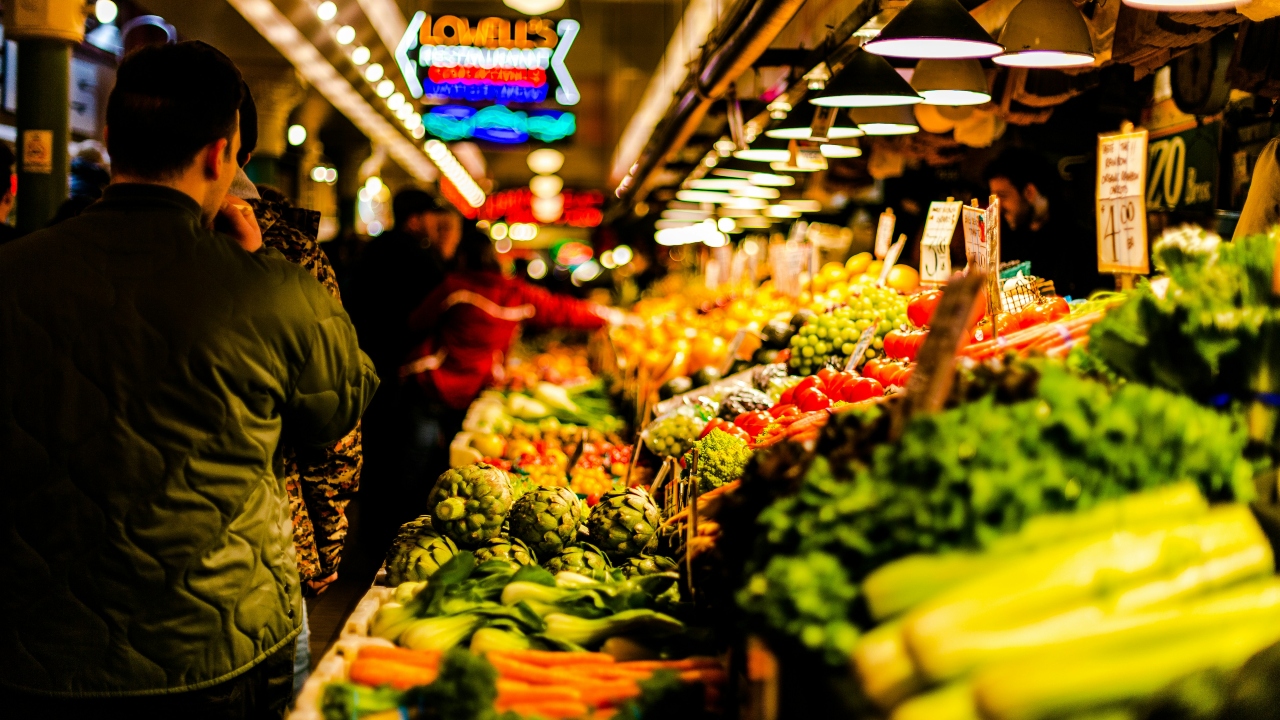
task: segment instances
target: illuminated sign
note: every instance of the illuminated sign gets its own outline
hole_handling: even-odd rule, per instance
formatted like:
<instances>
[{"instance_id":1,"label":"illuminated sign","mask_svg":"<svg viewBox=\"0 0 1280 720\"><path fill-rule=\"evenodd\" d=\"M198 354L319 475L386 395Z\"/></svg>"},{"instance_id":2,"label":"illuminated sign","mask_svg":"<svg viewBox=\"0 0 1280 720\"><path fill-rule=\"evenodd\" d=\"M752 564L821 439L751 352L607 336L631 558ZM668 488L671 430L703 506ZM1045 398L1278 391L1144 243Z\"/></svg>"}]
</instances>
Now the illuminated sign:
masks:
<instances>
[{"instance_id":1,"label":"illuminated sign","mask_svg":"<svg viewBox=\"0 0 1280 720\"><path fill-rule=\"evenodd\" d=\"M536 223L541 221L534 217L533 206L535 199L528 187L497 192L488 196L479 211L479 218L491 222L504 221L510 223ZM594 190L584 191L563 190L563 209L559 218L546 223L579 227L595 227L601 224L603 217L602 210L604 199L603 193Z\"/></svg>"},{"instance_id":2,"label":"illuminated sign","mask_svg":"<svg viewBox=\"0 0 1280 720\"><path fill-rule=\"evenodd\" d=\"M513 111L500 104L479 109L456 105L445 105L433 108L422 117L427 133L446 141L454 141L472 138L479 140L504 144L522 143L532 139L542 142L554 142L574 134L576 130L576 118L574 113L554 110Z\"/></svg>"},{"instance_id":3,"label":"illuminated sign","mask_svg":"<svg viewBox=\"0 0 1280 720\"><path fill-rule=\"evenodd\" d=\"M459 100L534 103L545 102L554 83L554 99L562 105L575 105L581 98L564 61L580 29L580 23L571 19L555 21L538 18L514 20L492 17L478 20L473 28L471 19L450 15L432 17L419 10L412 19L395 52L396 60L413 97L432 96Z\"/></svg>"}]
</instances>

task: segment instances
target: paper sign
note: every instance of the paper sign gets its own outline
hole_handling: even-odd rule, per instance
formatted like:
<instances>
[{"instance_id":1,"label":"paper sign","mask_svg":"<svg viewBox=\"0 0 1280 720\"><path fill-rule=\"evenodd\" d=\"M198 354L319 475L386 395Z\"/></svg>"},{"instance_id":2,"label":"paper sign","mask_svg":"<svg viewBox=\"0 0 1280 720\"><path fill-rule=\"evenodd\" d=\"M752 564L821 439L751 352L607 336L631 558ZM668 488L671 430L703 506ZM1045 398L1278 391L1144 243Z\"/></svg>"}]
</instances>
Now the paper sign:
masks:
<instances>
[{"instance_id":1,"label":"paper sign","mask_svg":"<svg viewBox=\"0 0 1280 720\"><path fill-rule=\"evenodd\" d=\"M987 311L992 314L999 312L1002 306L999 288L999 206L996 197L992 196L990 204L985 210L972 206L964 206L962 210L962 220L965 239L967 263L966 274L982 271L987 279Z\"/></svg>"},{"instance_id":2,"label":"paper sign","mask_svg":"<svg viewBox=\"0 0 1280 720\"><path fill-rule=\"evenodd\" d=\"M866 359L866 352L874 340L881 317L877 316L873 322L862 333L854 350L850 355L846 364L845 371L850 372L856 370Z\"/></svg>"},{"instance_id":3,"label":"paper sign","mask_svg":"<svg viewBox=\"0 0 1280 720\"><path fill-rule=\"evenodd\" d=\"M892 208L888 208L880 216L877 229L874 248L874 254L877 259L883 259L888 252L891 244L896 218L893 213Z\"/></svg>"},{"instance_id":4,"label":"paper sign","mask_svg":"<svg viewBox=\"0 0 1280 720\"><path fill-rule=\"evenodd\" d=\"M53 148L53 134L51 130L25 130L22 134L22 160L21 169L25 172L29 173L48 174L52 172Z\"/></svg>"},{"instance_id":5,"label":"paper sign","mask_svg":"<svg viewBox=\"0 0 1280 720\"><path fill-rule=\"evenodd\" d=\"M802 289L800 281L801 274L811 263L811 250L808 243L788 242L777 252L771 252L770 259L775 287L782 293L792 297L798 296Z\"/></svg>"},{"instance_id":6,"label":"paper sign","mask_svg":"<svg viewBox=\"0 0 1280 720\"><path fill-rule=\"evenodd\" d=\"M962 202L957 201L931 202L921 242L921 280L927 284L939 284L947 282L951 278L950 246L957 222L960 218Z\"/></svg>"},{"instance_id":7,"label":"paper sign","mask_svg":"<svg viewBox=\"0 0 1280 720\"><path fill-rule=\"evenodd\" d=\"M1147 130L1134 132L1099 136L1098 177L1098 268L1100 272L1134 274L1149 273L1145 201L1147 158Z\"/></svg>"},{"instance_id":8,"label":"paper sign","mask_svg":"<svg viewBox=\"0 0 1280 720\"><path fill-rule=\"evenodd\" d=\"M892 269L896 263L906 243L906 236L904 233L895 244L891 246L886 256L883 261L883 265L878 280L878 285L882 287L884 286Z\"/></svg>"},{"instance_id":9,"label":"paper sign","mask_svg":"<svg viewBox=\"0 0 1280 720\"><path fill-rule=\"evenodd\" d=\"M965 205L962 210L962 224L965 243L965 250L967 263L966 273L986 270L989 266L989 256L985 230L986 214L981 208Z\"/></svg>"}]
</instances>

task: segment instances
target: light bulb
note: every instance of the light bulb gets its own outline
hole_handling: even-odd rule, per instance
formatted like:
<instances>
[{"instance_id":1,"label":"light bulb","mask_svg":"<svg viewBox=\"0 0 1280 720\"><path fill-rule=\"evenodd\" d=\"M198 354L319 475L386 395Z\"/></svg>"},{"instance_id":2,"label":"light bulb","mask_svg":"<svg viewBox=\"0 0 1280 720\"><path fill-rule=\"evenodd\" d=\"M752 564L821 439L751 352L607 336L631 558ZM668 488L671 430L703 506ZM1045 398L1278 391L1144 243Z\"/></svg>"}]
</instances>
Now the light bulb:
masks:
<instances>
[{"instance_id":1,"label":"light bulb","mask_svg":"<svg viewBox=\"0 0 1280 720\"><path fill-rule=\"evenodd\" d=\"M289 127L287 131L287 140L290 145L295 146L303 145L307 137L307 132L305 127L298 124L294 124Z\"/></svg>"},{"instance_id":2,"label":"light bulb","mask_svg":"<svg viewBox=\"0 0 1280 720\"><path fill-rule=\"evenodd\" d=\"M361 66L369 61L371 54L368 48L364 46L359 46L352 51L351 58L352 63L357 66Z\"/></svg>"},{"instance_id":3,"label":"light bulb","mask_svg":"<svg viewBox=\"0 0 1280 720\"><path fill-rule=\"evenodd\" d=\"M94 8L94 14L99 23L104 24L110 24L114 22L118 16L118 6L111 0L98 0Z\"/></svg>"},{"instance_id":4,"label":"light bulb","mask_svg":"<svg viewBox=\"0 0 1280 720\"><path fill-rule=\"evenodd\" d=\"M326 0L317 6L316 11L318 17L323 21L329 21L336 17L337 9L335 3L330 0Z\"/></svg>"},{"instance_id":5,"label":"light bulb","mask_svg":"<svg viewBox=\"0 0 1280 720\"><path fill-rule=\"evenodd\" d=\"M355 30L352 26L346 25L338 29L335 34L336 41L341 45L347 45L354 41L356 34Z\"/></svg>"},{"instance_id":6,"label":"light bulb","mask_svg":"<svg viewBox=\"0 0 1280 720\"><path fill-rule=\"evenodd\" d=\"M365 75L366 79L370 82L375 82L383 78L384 70L381 64L375 63L366 68Z\"/></svg>"}]
</instances>

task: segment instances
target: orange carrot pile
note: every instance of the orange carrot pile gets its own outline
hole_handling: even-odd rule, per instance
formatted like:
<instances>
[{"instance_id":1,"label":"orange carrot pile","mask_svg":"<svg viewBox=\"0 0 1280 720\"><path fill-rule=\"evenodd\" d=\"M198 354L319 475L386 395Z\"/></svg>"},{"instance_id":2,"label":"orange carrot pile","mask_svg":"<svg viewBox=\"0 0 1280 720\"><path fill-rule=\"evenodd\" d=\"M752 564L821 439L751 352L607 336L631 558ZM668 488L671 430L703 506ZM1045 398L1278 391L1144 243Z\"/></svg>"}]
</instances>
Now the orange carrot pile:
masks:
<instances>
[{"instance_id":1,"label":"orange carrot pile","mask_svg":"<svg viewBox=\"0 0 1280 720\"><path fill-rule=\"evenodd\" d=\"M701 682L714 691L727 679L721 664L715 658L618 662L608 654L585 652L552 652L532 650L494 650L485 656L498 672L496 709L501 712L510 710L522 715L536 715L552 720L583 718L597 720L612 717L615 708L641 694L640 682L648 679L659 670L677 671L685 683ZM435 681L440 661L440 653L374 646L361 648L350 669L350 681L368 685L390 685L398 690Z\"/></svg>"},{"instance_id":2,"label":"orange carrot pile","mask_svg":"<svg viewBox=\"0 0 1280 720\"><path fill-rule=\"evenodd\" d=\"M1050 323L1037 325L1003 335L996 339L973 343L960 350L959 355L977 360L991 359L1012 351L1022 354L1039 351L1052 355L1065 352L1062 347L1067 349L1086 340L1090 326L1103 317L1104 313L1100 311L1084 314Z\"/></svg>"}]
</instances>

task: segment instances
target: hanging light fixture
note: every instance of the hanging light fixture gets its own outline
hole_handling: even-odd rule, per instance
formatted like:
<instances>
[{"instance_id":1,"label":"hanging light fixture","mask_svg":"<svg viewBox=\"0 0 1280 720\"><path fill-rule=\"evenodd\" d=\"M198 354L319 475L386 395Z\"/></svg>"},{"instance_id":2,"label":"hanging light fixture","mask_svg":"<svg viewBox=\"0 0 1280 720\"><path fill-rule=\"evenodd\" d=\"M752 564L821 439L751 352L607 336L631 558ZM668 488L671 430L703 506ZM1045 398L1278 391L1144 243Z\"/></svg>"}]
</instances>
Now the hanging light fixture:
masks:
<instances>
[{"instance_id":1,"label":"hanging light fixture","mask_svg":"<svg viewBox=\"0 0 1280 720\"><path fill-rule=\"evenodd\" d=\"M923 100L905 79L883 58L860 49L855 51L838 75L833 78L817 96L811 98L810 103L823 107L875 107L916 104Z\"/></svg>"},{"instance_id":2,"label":"hanging light fixture","mask_svg":"<svg viewBox=\"0 0 1280 720\"><path fill-rule=\"evenodd\" d=\"M1210 0L1122 0L1123 4L1140 9L1154 11L1179 12L1197 12L1218 11L1236 8L1244 4L1248 0L1228 0L1215 2Z\"/></svg>"},{"instance_id":3,"label":"hanging light fixture","mask_svg":"<svg viewBox=\"0 0 1280 720\"><path fill-rule=\"evenodd\" d=\"M787 162L791 156L788 140L773 138L760 138L745 150L738 150L733 153L735 159L757 162Z\"/></svg>"},{"instance_id":4,"label":"hanging light fixture","mask_svg":"<svg viewBox=\"0 0 1280 720\"><path fill-rule=\"evenodd\" d=\"M869 108L858 108L850 110L850 116L867 135L877 136L914 134L920 130L911 108L904 106L897 107Z\"/></svg>"},{"instance_id":5,"label":"hanging light fixture","mask_svg":"<svg viewBox=\"0 0 1280 720\"><path fill-rule=\"evenodd\" d=\"M856 145L850 145L825 143L820 146L820 151L822 156L830 159L851 158L861 157L863 151Z\"/></svg>"},{"instance_id":6,"label":"hanging light fixture","mask_svg":"<svg viewBox=\"0 0 1280 720\"><path fill-rule=\"evenodd\" d=\"M992 59L994 63L1011 67L1050 68L1072 67L1093 65L1094 59L1089 31L1082 15L1070 0L1024 0L1010 12L999 39L1006 49L1005 53ZM1143 7L1137 3L1126 0L1126 4ZM1171 0L1163 0L1166 6ZM1154 0L1156 5L1162 0Z\"/></svg>"},{"instance_id":7,"label":"hanging light fixture","mask_svg":"<svg viewBox=\"0 0 1280 720\"><path fill-rule=\"evenodd\" d=\"M907 58L940 58L961 59L993 57L1004 50L963 7L958 0L913 0L884 26L875 38L866 43L865 50L878 55Z\"/></svg>"},{"instance_id":8,"label":"hanging light fixture","mask_svg":"<svg viewBox=\"0 0 1280 720\"><path fill-rule=\"evenodd\" d=\"M912 77L911 84L924 99L924 104L953 106L976 105L990 101L991 96L988 90L986 75L979 61L975 59L953 60L923 59L918 62Z\"/></svg>"},{"instance_id":9,"label":"hanging light fixture","mask_svg":"<svg viewBox=\"0 0 1280 720\"><path fill-rule=\"evenodd\" d=\"M804 103L792 110L778 126L763 133L768 137L773 138L807 140L811 134L810 130L816 114L816 107L811 103ZM842 139L859 137L865 134L855 126L840 125L837 118L837 123L830 128L827 139Z\"/></svg>"}]
</instances>

